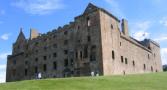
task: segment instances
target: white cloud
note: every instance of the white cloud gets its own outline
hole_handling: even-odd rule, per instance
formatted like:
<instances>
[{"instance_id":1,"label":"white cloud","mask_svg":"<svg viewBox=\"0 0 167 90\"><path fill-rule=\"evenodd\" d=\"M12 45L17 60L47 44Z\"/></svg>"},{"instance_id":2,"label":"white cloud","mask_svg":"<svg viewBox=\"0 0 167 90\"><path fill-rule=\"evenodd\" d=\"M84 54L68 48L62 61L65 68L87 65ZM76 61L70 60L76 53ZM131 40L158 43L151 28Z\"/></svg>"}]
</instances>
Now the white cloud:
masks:
<instances>
[{"instance_id":1,"label":"white cloud","mask_svg":"<svg viewBox=\"0 0 167 90\"><path fill-rule=\"evenodd\" d=\"M8 40L10 35L12 34L7 33L0 36L0 38L3 40Z\"/></svg>"},{"instance_id":2,"label":"white cloud","mask_svg":"<svg viewBox=\"0 0 167 90\"><path fill-rule=\"evenodd\" d=\"M120 8L119 3L115 0L103 0L110 5L110 11L114 14L118 15L120 17L124 17L125 19L125 17L121 9Z\"/></svg>"},{"instance_id":3,"label":"white cloud","mask_svg":"<svg viewBox=\"0 0 167 90\"><path fill-rule=\"evenodd\" d=\"M65 6L60 2L63 0L18 0L13 3L11 4L13 5L24 10L26 12L30 14L41 15L53 13L55 10L61 9Z\"/></svg>"},{"instance_id":4,"label":"white cloud","mask_svg":"<svg viewBox=\"0 0 167 90\"><path fill-rule=\"evenodd\" d=\"M162 36L164 37L160 37L155 39L154 40L158 42L166 41L167 40L167 36Z\"/></svg>"},{"instance_id":5,"label":"white cloud","mask_svg":"<svg viewBox=\"0 0 167 90\"><path fill-rule=\"evenodd\" d=\"M0 65L0 70L4 70L6 67L6 65Z\"/></svg>"},{"instance_id":6,"label":"white cloud","mask_svg":"<svg viewBox=\"0 0 167 90\"><path fill-rule=\"evenodd\" d=\"M4 83L6 80L6 67L4 70L0 71L0 83Z\"/></svg>"},{"instance_id":7,"label":"white cloud","mask_svg":"<svg viewBox=\"0 0 167 90\"><path fill-rule=\"evenodd\" d=\"M146 31L151 27L151 22L149 21L145 21L141 22L133 23L130 28L130 29L132 33L132 37L133 37L138 40L140 41L146 39L144 38L149 38L150 35L151 34Z\"/></svg>"},{"instance_id":8,"label":"white cloud","mask_svg":"<svg viewBox=\"0 0 167 90\"><path fill-rule=\"evenodd\" d=\"M154 6L158 6L158 7L166 5L166 0L150 0L151 2Z\"/></svg>"},{"instance_id":9,"label":"white cloud","mask_svg":"<svg viewBox=\"0 0 167 90\"><path fill-rule=\"evenodd\" d=\"M165 25L163 26L167 27L167 17L163 17L159 22L161 23L159 24Z\"/></svg>"},{"instance_id":10,"label":"white cloud","mask_svg":"<svg viewBox=\"0 0 167 90\"><path fill-rule=\"evenodd\" d=\"M161 56L163 66L165 64L167 64L167 48L162 48L161 51Z\"/></svg>"},{"instance_id":11,"label":"white cloud","mask_svg":"<svg viewBox=\"0 0 167 90\"><path fill-rule=\"evenodd\" d=\"M6 53L0 53L0 60L6 60L7 59L7 55L8 55L12 54L8 52Z\"/></svg>"},{"instance_id":12,"label":"white cloud","mask_svg":"<svg viewBox=\"0 0 167 90\"><path fill-rule=\"evenodd\" d=\"M0 64L0 83L1 83L5 82L6 78L6 64ZM7 59L7 55L8 55L12 54L8 52L6 53L0 53L0 63L3 62L2 60L6 61Z\"/></svg>"},{"instance_id":13,"label":"white cloud","mask_svg":"<svg viewBox=\"0 0 167 90\"><path fill-rule=\"evenodd\" d=\"M145 31L149 29L151 25L151 22L149 21L143 21L141 22L137 22L132 24L132 28L131 29L135 31Z\"/></svg>"},{"instance_id":14,"label":"white cloud","mask_svg":"<svg viewBox=\"0 0 167 90\"><path fill-rule=\"evenodd\" d=\"M138 31L138 32L133 33L132 37L140 41L144 40L145 39L150 37L150 33L142 31Z\"/></svg>"}]
</instances>

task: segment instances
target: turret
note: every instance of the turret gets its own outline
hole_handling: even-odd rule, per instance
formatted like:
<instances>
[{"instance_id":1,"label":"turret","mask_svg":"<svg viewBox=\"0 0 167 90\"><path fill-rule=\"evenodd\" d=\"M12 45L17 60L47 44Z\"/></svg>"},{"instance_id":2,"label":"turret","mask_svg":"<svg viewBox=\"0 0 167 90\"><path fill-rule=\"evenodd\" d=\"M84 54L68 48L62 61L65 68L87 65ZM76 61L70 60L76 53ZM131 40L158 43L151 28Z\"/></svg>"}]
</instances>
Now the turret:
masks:
<instances>
[{"instance_id":1,"label":"turret","mask_svg":"<svg viewBox=\"0 0 167 90\"><path fill-rule=\"evenodd\" d=\"M24 29L20 28L20 32L18 38L17 37L16 43L22 42L26 40L25 35L24 35L22 30Z\"/></svg>"},{"instance_id":2,"label":"turret","mask_svg":"<svg viewBox=\"0 0 167 90\"><path fill-rule=\"evenodd\" d=\"M26 45L26 41L27 41L25 37L25 35L24 35L22 30L24 29L20 28L20 32L16 41L13 45L13 54L17 54L23 52L24 52L25 47Z\"/></svg>"}]
</instances>

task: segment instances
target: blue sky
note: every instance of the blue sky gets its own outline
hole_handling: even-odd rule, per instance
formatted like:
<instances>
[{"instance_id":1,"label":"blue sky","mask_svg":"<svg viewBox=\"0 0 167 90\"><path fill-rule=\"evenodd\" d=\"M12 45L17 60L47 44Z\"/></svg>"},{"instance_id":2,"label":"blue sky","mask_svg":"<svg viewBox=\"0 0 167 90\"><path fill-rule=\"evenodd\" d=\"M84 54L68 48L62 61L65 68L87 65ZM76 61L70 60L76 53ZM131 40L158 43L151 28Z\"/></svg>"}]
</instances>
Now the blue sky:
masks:
<instances>
[{"instance_id":1,"label":"blue sky","mask_svg":"<svg viewBox=\"0 0 167 90\"><path fill-rule=\"evenodd\" d=\"M150 38L160 43L161 47L162 62L163 64L167 64L167 9L165 9L166 4L167 0L0 0L0 82L4 82L5 80L6 62L6 56L11 53L12 47L12 45L15 41L16 40L20 30L18 30L22 27L25 34L28 39L29 35L29 32L30 28L37 29L40 33L44 33L50 31L55 28L59 26L64 26L62 25L67 24L75 19L73 18L83 13L88 3L90 2L107 10L116 16L120 19L124 18L128 20L129 21L129 25L130 35L135 38L139 40L143 40L145 38Z\"/></svg>"}]
</instances>

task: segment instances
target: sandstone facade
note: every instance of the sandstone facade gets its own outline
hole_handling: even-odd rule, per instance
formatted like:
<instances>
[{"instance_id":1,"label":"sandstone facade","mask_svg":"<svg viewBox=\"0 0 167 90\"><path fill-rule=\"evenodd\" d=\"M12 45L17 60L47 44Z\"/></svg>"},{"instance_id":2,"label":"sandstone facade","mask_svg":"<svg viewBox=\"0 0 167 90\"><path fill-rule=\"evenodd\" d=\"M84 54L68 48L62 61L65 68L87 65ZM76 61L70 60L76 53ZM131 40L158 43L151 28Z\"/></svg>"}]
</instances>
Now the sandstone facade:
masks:
<instances>
[{"instance_id":1,"label":"sandstone facade","mask_svg":"<svg viewBox=\"0 0 167 90\"><path fill-rule=\"evenodd\" d=\"M149 39L145 39L144 41L138 41L129 36L128 27L128 22L124 19L120 21L119 19L108 12L107 11L90 3L82 15L75 17L74 22L70 22L69 24L54 30L45 34L40 34L35 30L31 29L30 38L26 39L22 31L22 29L16 41L13 45L13 50L12 55L8 55L7 66L6 82L13 81L34 79L36 78L40 72L43 78L56 78L76 76L90 76L92 71L96 74L103 75L114 75L135 74L140 73L161 72L162 68L160 54L160 46L155 42Z\"/></svg>"}]
</instances>

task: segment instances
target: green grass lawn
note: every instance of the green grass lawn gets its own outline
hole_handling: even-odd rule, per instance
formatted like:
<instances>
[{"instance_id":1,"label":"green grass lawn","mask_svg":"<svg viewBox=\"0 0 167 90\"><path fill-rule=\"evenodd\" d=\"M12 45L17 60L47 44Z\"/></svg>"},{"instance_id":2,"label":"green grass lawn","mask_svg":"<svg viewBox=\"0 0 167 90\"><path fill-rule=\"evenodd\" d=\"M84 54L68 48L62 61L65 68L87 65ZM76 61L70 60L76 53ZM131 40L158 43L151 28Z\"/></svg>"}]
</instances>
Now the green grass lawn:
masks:
<instances>
[{"instance_id":1,"label":"green grass lawn","mask_svg":"<svg viewBox=\"0 0 167 90\"><path fill-rule=\"evenodd\" d=\"M74 78L56 79L35 80L31 80L25 81L15 82L0 84L0 90L167 90L167 73L154 73L150 74L134 75L118 76L114 76L96 77L86 77Z\"/></svg>"}]
</instances>

